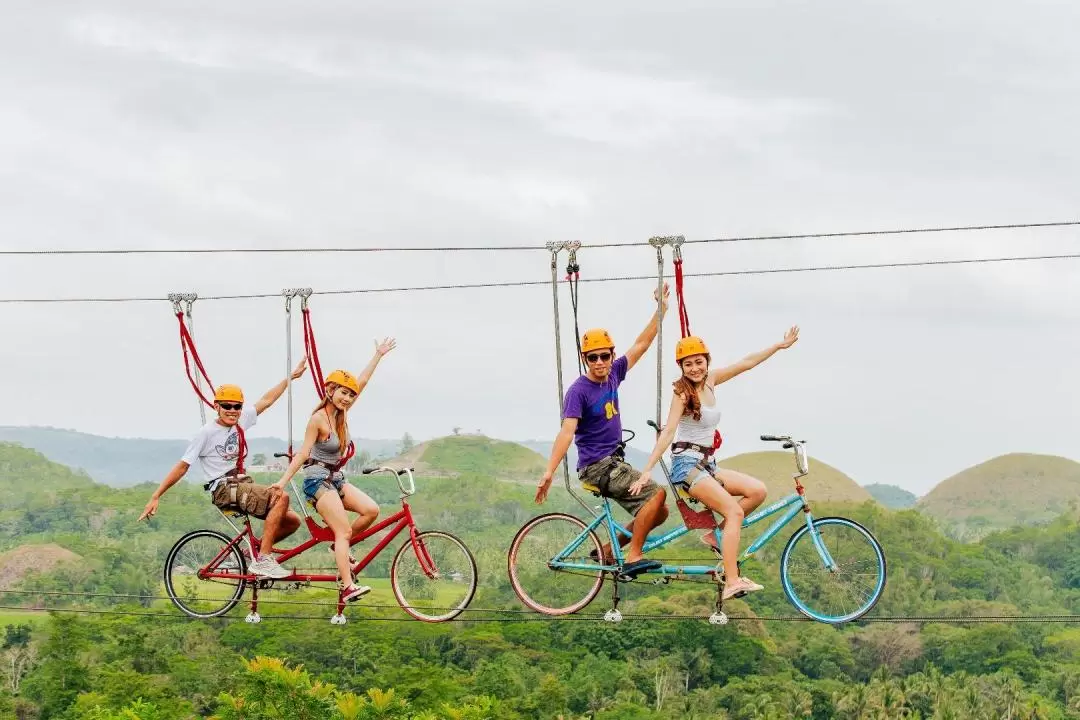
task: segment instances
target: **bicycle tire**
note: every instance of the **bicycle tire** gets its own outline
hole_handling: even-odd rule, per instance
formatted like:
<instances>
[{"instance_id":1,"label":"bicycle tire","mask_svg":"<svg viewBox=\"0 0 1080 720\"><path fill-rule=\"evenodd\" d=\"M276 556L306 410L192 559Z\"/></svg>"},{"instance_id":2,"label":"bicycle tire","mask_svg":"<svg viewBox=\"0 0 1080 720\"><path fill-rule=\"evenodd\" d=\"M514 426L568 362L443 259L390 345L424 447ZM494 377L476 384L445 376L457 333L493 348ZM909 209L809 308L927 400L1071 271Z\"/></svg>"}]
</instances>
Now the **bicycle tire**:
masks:
<instances>
[{"instance_id":1,"label":"bicycle tire","mask_svg":"<svg viewBox=\"0 0 1080 720\"><path fill-rule=\"evenodd\" d=\"M811 520L815 529L830 526L839 526L851 529L868 542L874 553L877 563L878 577L875 582L871 596L853 611L837 616L827 615L823 612L816 610L796 593L792 587L790 562L792 552L798 543L805 538L812 543L809 533L809 527L805 524L795 531L789 539L781 555L780 562L781 583L786 597L799 612L808 617L819 622L836 625L853 621L865 615L877 604L883 593L887 577L887 565L884 550L874 535L860 523L845 517L827 517Z\"/></svg>"},{"instance_id":2,"label":"bicycle tire","mask_svg":"<svg viewBox=\"0 0 1080 720\"><path fill-rule=\"evenodd\" d=\"M422 531L415 536L415 540L422 542L426 539L438 537L445 538L462 550L467 560L471 575L465 598L447 612L440 615L429 615L420 611L405 599L400 580L399 568L403 557L411 557L405 551L413 551L412 557L419 562L412 537L406 540L397 551L392 561L390 571L391 587L398 603L405 612L414 618L426 622L432 623L449 621L461 614L472 601L478 585L477 568L474 556L465 543L453 534L443 531Z\"/></svg>"},{"instance_id":3,"label":"bicycle tire","mask_svg":"<svg viewBox=\"0 0 1080 720\"><path fill-rule=\"evenodd\" d=\"M600 591L603 584L605 571L596 569L595 578L581 599L569 605L554 607L539 602L524 588L517 567L517 561L524 541L530 532L544 523L556 521L564 521L573 525L577 530L566 538L566 543L587 530L587 524L575 516L564 513L548 513L534 517L519 529L512 542L507 554L507 568L512 588L520 600L529 608L544 615L557 616L572 614L588 606ZM599 556L602 546L594 531L588 530L588 537L582 544L590 541ZM577 570L571 572L587 577L591 575L591 571ZM560 571L548 568L552 574Z\"/></svg>"},{"instance_id":4,"label":"bicycle tire","mask_svg":"<svg viewBox=\"0 0 1080 720\"><path fill-rule=\"evenodd\" d=\"M228 612L238 603L244 592L247 583L243 578L239 578L236 587L230 596L224 599L221 607L211 612L200 612L186 605L175 587L171 570L178 566L177 559L185 545L201 537L210 537L221 542L222 546L228 545L233 539L217 531L204 529L192 531L184 535L173 545L168 554L164 566L164 580L167 594L174 605L190 617L202 619L221 616ZM229 555L236 564L240 575L247 574L246 558L234 544L229 550Z\"/></svg>"}]
</instances>

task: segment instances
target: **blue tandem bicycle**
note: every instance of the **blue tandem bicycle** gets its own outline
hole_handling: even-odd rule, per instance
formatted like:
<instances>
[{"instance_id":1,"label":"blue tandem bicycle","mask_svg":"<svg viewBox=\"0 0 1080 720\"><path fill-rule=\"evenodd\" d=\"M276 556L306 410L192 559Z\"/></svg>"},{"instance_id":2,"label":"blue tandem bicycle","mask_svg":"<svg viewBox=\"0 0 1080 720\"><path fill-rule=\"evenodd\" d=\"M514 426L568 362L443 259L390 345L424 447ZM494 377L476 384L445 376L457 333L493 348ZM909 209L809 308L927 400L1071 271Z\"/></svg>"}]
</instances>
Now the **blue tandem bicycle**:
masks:
<instances>
[{"instance_id":1,"label":"blue tandem bicycle","mask_svg":"<svg viewBox=\"0 0 1080 720\"><path fill-rule=\"evenodd\" d=\"M777 442L794 453L797 470L793 477L796 492L743 518L743 529L777 513L783 514L738 556L739 565L767 544L790 521L802 512L805 522L790 536L780 556L780 579L784 594L800 613L815 621L837 625L857 620L871 610L881 597L886 581L886 562L883 548L871 532L854 520L838 516L815 518L810 510L801 479L810 473L805 443L788 436L761 435L762 442ZM630 579L620 573L625 562L616 533L628 538L631 532L613 518L609 499L602 497L599 515L587 522L569 513L546 513L530 519L517 532L508 551L508 572L514 592L529 609L550 616L572 615L589 605L600 591L607 574L612 576L613 607L604 614L605 621L621 621L619 585ZM685 523L659 536L649 535L642 549L646 553L666 545L695 528L711 528L719 549L722 535L709 509L693 510L688 504L701 504L677 487L674 497ZM658 576L653 582L659 584L690 576L708 576L717 586L716 609L709 619L711 624L727 624L722 599L724 581L722 565L664 565L640 574ZM601 563L602 544L596 532L603 526L610 541L614 564ZM583 486L599 498L599 488ZM648 424L659 432L657 425L650 420Z\"/></svg>"}]
</instances>

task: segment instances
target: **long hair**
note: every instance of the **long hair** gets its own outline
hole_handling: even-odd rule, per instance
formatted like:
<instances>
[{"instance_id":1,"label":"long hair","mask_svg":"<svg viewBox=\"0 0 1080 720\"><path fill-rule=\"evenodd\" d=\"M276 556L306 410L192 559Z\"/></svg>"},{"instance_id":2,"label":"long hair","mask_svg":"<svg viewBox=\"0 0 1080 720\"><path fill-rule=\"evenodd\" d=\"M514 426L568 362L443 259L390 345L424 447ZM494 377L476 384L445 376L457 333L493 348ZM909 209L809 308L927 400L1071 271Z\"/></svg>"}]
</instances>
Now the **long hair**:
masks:
<instances>
[{"instance_id":1,"label":"long hair","mask_svg":"<svg viewBox=\"0 0 1080 720\"><path fill-rule=\"evenodd\" d=\"M697 387L687 378L685 372L673 384L674 392L685 398L685 407L682 415L689 415L696 421L700 421L702 404ZM711 357L706 352L705 356L707 364L711 362Z\"/></svg>"},{"instance_id":2,"label":"long hair","mask_svg":"<svg viewBox=\"0 0 1080 720\"><path fill-rule=\"evenodd\" d=\"M334 429L339 441L339 450L344 453L348 437L348 426L345 412L338 410L334 424ZM331 405L331 397L336 390L340 385L331 382L326 384L325 389L326 394L325 397L314 410L312 415L314 415Z\"/></svg>"}]
</instances>

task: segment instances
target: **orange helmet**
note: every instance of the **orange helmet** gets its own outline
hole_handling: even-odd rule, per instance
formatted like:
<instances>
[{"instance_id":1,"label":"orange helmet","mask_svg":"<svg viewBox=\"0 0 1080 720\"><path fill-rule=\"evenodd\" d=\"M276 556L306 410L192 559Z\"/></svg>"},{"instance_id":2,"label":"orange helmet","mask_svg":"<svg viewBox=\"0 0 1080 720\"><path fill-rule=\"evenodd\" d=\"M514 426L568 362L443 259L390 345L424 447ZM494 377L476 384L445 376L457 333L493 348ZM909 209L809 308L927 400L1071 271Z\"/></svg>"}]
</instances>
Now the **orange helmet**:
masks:
<instances>
[{"instance_id":1,"label":"orange helmet","mask_svg":"<svg viewBox=\"0 0 1080 720\"><path fill-rule=\"evenodd\" d=\"M215 402L236 402L243 403L244 399L243 392L239 386L230 384L226 384L218 387L215 392L214 399Z\"/></svg>"},{"instance_id":2,"label":"orange helmet","mask_svg":"<svg viewBox=\"0 0 1080 720\"><path fill-rule=\"evenodd\" d=\"M325 384L333 383L348 388L358 395L360 392L360 386L355 376L344 370L338 369L331 372L325 379Z\"/></svg>"},{"instance_id":3,"label":"orange helmet","mask_svg":"<svg viewBox=\"0 0 1080 720\"><path fill-rule=\"evenodd\" d=\"M581 353L587 353L594 350L607 348L614 349L614 344L608 332L603 329L590 329L583 334L581 344Z\"/></svg>"},{"instance_id":4,"label":"orange helmet","mask_svg":"<svg viewBox=\"0 0 1080 720\"><path fill-rule=\"evenodd\" d=\"M676 345L675 352L676 363L681 362L684 358L700 354L708 355L709 351L702 339L696 336L687 336L679 340Z\"/></svg>"}]
</instances>

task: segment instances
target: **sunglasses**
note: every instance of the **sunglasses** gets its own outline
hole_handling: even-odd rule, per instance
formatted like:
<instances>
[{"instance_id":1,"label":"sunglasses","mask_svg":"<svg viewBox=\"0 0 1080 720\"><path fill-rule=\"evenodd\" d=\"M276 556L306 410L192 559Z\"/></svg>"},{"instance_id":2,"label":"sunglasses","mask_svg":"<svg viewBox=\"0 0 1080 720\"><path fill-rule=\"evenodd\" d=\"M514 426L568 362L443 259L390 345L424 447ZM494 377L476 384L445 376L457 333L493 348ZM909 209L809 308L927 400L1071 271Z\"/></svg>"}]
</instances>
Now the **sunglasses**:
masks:
<instances>
[{"instance_id":1,"label":"sunglasses","mask_svg":"<svg viewBox=\"0 0 1080 720\"><path fill-rule=\"evenodd\" d=\"M219 402L218 405L221 409L226 410L238 410L242 409L243 405L242 403L225 403Z\"/></svg>"},{"instance_id":2,"label":"sunglasses","mask_svg":"<svg viewBox=\"0 0 1080 720\"><path fill-rule=\"evenodd\" d=\"M603 352L601 353L591 353L586 355L586 360L590 363L595 363L599 361L603 362L607 362L613 355L609 352Z\"/></svg>"}]
</instances>

